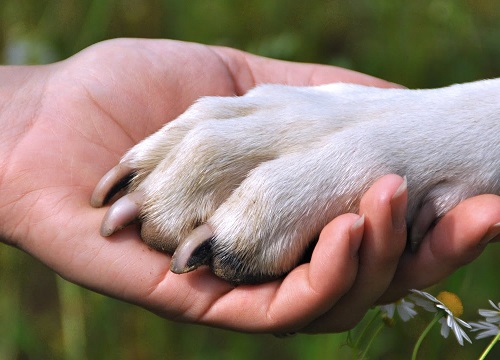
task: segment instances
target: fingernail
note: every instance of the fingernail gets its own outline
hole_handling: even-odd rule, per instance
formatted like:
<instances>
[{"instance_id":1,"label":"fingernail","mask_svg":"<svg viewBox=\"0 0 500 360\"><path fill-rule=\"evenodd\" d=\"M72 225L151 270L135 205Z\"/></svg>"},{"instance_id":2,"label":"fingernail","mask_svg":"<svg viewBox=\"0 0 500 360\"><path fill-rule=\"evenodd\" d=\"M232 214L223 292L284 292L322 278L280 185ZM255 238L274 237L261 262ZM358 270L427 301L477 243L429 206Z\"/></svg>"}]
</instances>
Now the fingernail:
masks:
<instances>
[{"instance_id":1,"label":"fingernail","mask_svg":"<svg viewBox=\"0 0 500 360\"><path fill-rule=\"evenodd\" d=\"M363 214L355 221L351 227L351 231L352 233L356 233L361 230L364 226L365 219L365 215Z\"/></svg>"},{"instance_id":2,"label":"fingernail","mask_svg":"<svg viewBox=\"0 0 500 360\"><path fill-rule=\"evenodd\" d=\"M480 242L480 245L485 245L491 242L498 242L500 241L500 237L498 237L500 234L500 222L498 222L490 227Z\"/></svg>"},{"instance_id":3,"label":"fingernail","mask_svg":"<svg viewBox=\"0 0 500 360\"><path fill-rule=\"evenodd\" d=\"M365 220L365 215L363 214L355 221L351 227L350 235L351 241L350 246L351 256L353 257L357 257L358 255L358 251L361 244L361 241L363 236Z\"/></svg>"},{"instance_id":4,"label":"fingernail","mask_svg":"<svg viewBox=\"0 0 500 360\"><path fill-rule=\"evenodd\" d=\"M390 201L391 205L391 212L393 228L398 231L406 230L406 219L407 197L407 177L403 177L403 181L394 194Z\"/></svg>"},{"instance_id":5,"label":"fingernail","mask_svg":"<svg viewBox=\"0 0 500 360\"><path fill-rule=\"evenodd\" d=\"M403 85L391 82L389 83L391 87L402 89L407 89L409 88Z\"/></svg>"}]
</instances>

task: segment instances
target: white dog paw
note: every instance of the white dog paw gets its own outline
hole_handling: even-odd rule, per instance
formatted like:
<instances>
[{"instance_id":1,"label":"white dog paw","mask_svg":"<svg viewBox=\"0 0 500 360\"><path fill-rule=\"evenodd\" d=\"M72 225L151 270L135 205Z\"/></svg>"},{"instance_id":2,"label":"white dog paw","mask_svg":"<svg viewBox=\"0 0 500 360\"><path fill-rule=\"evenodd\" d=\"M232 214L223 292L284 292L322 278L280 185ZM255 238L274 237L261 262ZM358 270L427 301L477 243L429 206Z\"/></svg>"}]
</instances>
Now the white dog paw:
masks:
<instances>
[{"instance_id":1,"label":"white dog paw","mask_svg":"<svg viewBox=\"0 0 500 360\"><path fill-rule=\"evenodd\" d=\"M408 222L413 243L417 244L436 220L463 199L481 193L499 193L500 147L491 132L500 131L498 121L480 121L469 127L473 111L465 106L463 112L442 118L457 95L456 87L427 91L385 90L349 85L336 84L314 87L260 86L242 97L203 97L177 119L131 149L117 166L104 176L92 196L92 206L102 206L123 189L128 193L113 204L102 223L101 234L108 236L137 219L142 223L141 236L151 247L174 254L171 269L178 273L192 270L201 265L209 265L216 275L235 283L260 282L281 276L296 266L326 223L339 214L357 211L361 196L376 179L388 173L407 175L409 192Z\"/></svg>"}]
</instances>

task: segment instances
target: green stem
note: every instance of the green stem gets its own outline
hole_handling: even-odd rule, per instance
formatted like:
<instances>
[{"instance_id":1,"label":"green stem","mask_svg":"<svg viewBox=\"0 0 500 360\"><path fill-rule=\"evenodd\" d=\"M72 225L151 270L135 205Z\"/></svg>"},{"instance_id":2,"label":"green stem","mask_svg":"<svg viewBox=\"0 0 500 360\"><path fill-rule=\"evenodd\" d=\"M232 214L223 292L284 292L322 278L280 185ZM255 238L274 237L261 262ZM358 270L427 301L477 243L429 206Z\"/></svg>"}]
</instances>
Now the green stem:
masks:
<instances>
[{"instance_id":1,"label":"green stem","mask_svg":"<svg viewBox=\"0 0 500 360\"><path fill-rule=\"evenodd\" d=\"M359 359L364 359L367 354L369 349L371 346L373 342L380 332L385 326L385 324L383 323L381 323L374 332L371 338L362 354Z\"/></svg>"},{"instance_id":2,"label":"green stem","mask_svg":"<svg viewBox=\"0 0 500 360\"><path fill-rule=\"evenodd\" d=\"M423 331L416 343L412 354L412 360L416 360L418 351L424 339L434 325L443 315L439 313L437 313L434 318Z\"/></svg>"},{"instance_id":3,"label":"green stem","mask_svg":"<svg viewBox=\"0 0 500 360\"><path fill-rule=\"evenodd\" d=\"M374 312L374 314L370 320L363 329L359 336L357 338L354 344L353 345L353 351L354 349L353 357L355 357L357 353L358 348L361 341L367 331L371 326L375 320L379 317L380 311L381 313L380 309L376 309L378 310Z\"/></svg>"},{"instance_id":4,"label":"green stem","mask_svg":"<svg viewBox=\"0 0 500 360\"><path fill-rule=\"evenodd\" d=\"M490 351L498 341L500 338L500 330L499 332L493 339L488 346L483 352L480 357L479 360L484 360Z\"/></svg>"},{"instance_id":5,"label":"green stem","mask_svg":"<svg viewBox=\"0 0 500 360\"><path fill-rule=\"evenodd\" d=\"M367 331L378 317L379 317L380 311L381 310L377 310L374 314L370 320L366 325L359 336L357 338L355 342L354 346L356 349L359 345L362 339Z\"/></svg>"}]
</instances>

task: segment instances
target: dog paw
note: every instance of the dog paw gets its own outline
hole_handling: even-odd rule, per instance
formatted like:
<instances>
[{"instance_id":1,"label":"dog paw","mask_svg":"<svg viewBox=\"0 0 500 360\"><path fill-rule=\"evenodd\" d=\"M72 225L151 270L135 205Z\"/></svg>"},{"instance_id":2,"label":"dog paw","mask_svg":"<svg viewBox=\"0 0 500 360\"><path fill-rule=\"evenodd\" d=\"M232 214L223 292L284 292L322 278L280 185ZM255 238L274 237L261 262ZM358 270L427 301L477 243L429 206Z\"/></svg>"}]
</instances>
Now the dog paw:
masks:
<instances>
[{"instance_id":1,"label":"dog paw","mask_svg":"<svg viewBox=\"0 0 500 360\"><path fill-rule=\"evenodd\" d=\"M315 87L260 86L241 97L203 97L177 119L129 150L118 165L105 175L95 189L90 203L97 208L118 197L105 216L101 230L102 236L109 236L135 220L140 219L142 240L156 249L173 254L171 270L178 273L190 271L201 265L209 265L215 274L234 283L256 283L282 276L298 264L323 227L334 217L347 212L357 212L361 196L376 179L388 173L397 173L408 177L409 201L407 220L414 247L436 220L463 199L479 193L499 192L499 145L484 136L485 131L499 126L493 122L470 127L465 136L460 128L471 114L465 114L444 120L435 118L447 107L433 111L432 107L443 94L400 90L383 90L351 85L335 84ZM481 151L471 140L482 136Z\"/></svg>"}]
</instances>

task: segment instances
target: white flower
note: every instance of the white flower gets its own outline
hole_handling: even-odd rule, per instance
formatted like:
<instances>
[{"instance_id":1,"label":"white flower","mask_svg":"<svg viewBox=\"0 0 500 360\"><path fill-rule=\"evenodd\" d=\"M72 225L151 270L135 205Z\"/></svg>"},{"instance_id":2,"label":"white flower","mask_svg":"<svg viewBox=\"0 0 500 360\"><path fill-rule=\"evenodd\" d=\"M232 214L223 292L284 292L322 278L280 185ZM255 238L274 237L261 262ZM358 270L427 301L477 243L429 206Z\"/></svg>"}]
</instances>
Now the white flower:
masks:
<instances>
[{"instance_id":1,"label":"white flower","mask_svg":"<svg viewBox=\"0 0 500 360\"><path fill-rule=\"evenodd\" d=\"M447 339L451 328L459 344L463 346L463 339L466 339L469 343L473 343L461 327L462 326L470 329L472 327L467 323L459 318L463 312L463 307L461 302L457 295L449 292L442 292L435 297L425 292L416 290L410 290L414 293L410 297L417 305L422 307L426 310L432 312L440 312L444 315L439 321L441 324L441 335Z\"/></svg>"},{"instance_id":2,"label":"white flower","mask_svg":"<svg viewBox=\"0 0 500 360\"><path fill-rule=\"evenodd\" d=\"M485 317L485 320L490 323L495 323L500 324L500 301L497 306L493 301L489 300L490 305L496 310L480 309L478 311L481 316Z\"/></svg>"},{"instance_id":3,"label":"white flower","mask_svg":"<svg viewBox=\"0 0 500 360\"><path fill-rule=\"evenodd\" d=\"M470 324L472 327L472 331L481 331L481 332L477 334L476 339L480 339L492 336L493 337L498 335L500 331L500 325L490 322L484 321L480 321L478 322L471 322Z\"/></svg>"},{"instance_id":4,"label":"white flower","mask_svg":"<svg viewBox=\"0 0 500 360\"><path fill-rule=\"evenodd\" d=\"M472 331L480 331L476 337L476 339L480 339L491 336L497 336L500 331L500 302L497 306L493 301L489 300L490 305L492 306L494 310L483 309L479 309L479 314L485 318L485 321L473 322L470 323L472 327Z\"/></svg>"},{"instance_id":5,"label":"white flower","mask_svg":"<svg viewBox=\"0 0 500 360\"><path fill-rule=\"evenodd\" d=\"M401 319L405 322L409 320L414 317L418 313L414 310L415 304L411 302L404 299L399 300L390 304L380 306L380 309L383 313L386 316L390 319L393 319L396 311Z\"/></svg>"}]
</instances>

